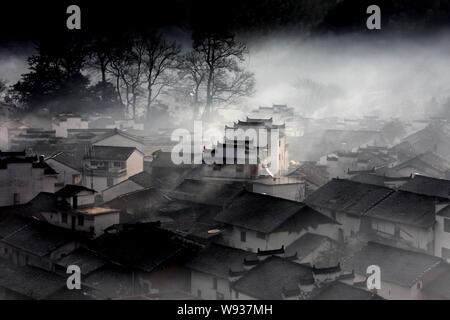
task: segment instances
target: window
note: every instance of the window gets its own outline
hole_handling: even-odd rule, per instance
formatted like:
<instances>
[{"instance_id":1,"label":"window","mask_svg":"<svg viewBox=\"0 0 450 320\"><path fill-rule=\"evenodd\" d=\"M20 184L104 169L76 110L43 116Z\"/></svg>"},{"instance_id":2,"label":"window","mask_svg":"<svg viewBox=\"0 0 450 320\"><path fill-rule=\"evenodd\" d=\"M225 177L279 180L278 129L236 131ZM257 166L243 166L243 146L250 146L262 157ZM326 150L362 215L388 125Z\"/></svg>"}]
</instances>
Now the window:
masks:
<instances>
[{"instance_id":1,"label":"window","mask_svg":"<svg viewBox=\"0 0 450 320\"><path fill-rule=\"evenodd\" d=\"M72 184L78 184L80 181L80 175L78 174L73 174L72 177Z\"/></svg>"},{"instance_id":2,"label":"window","mask_svg":"<svg viewBox=\"0 0 450 320\"><path fill-rule=\"evenodd\" d=\"M96 161L91 161L91 166L95 167L96 166L98 165L98 162Z\"/></svg>"},{"instance_id":3,"label":"window","mask_svg":"<svg viewBox=\"0 0 450 320\"><path fill-rule=\"evenodd\" d=\"M115 162L114 161L113 166L117 168L121 168L122 166L122 162Z\"/></svg>"},{"instance_id":4,"label":"window","mask_svg":"<svg viewBox=\"0 0 450 320\"><path fill-rule=\"evenodd\" d=\"M446 259L450 259L450 249L443 247L442 246L441 253L442 258Z\"/></svg>"},{"instance_id":5,"label":"window","mask_svg":"<svg viewBox=\"0 0 450 320\"><path fill-rule=\"evenodd\" d=\"M200 297L202 296L202 292L199 288L197 291L197 296Z\"/></svg>"},{"instance_id":6,"label":"window","mask_svg":"<svg viewBox=\"0 0 450 320\"><path fill-rule=\"evenodd\" d=\"M265 240L266 238L266 234L261 232L257 232L256 236L258 237L256 238L263 239Z\"/></svg>"},{"instance_id":7,"label":"window","mask_svg":"<svg viewBox=\"0 0 450 320\"><path fill-rule=\"evenodd\" d=\"M13 196L13 204L16 205L20 203L20 197L19 193L14 193Z\"/></svg>"},{"instance_id":8,"label":"window","mask_svg":"<svg viewBox=\"0 0 450 320\"><path fill-rule=\"evenodd\" d=\"M246 242L246 233L245 231L241 231L240 236L241 242Z\"/></svg>"},{"instance_id":9,"label":"window","mask_svg":"<svg viewBox=\"0 0 450 320\"><path fill-rule=\"evenodd\" d=\"M62 213L62 223L67 223L68 217L67 213Z\"/></svg>"},{"instance_id":10,"label":"window","mask_svg":"<svg viewBox=\"0 0 450 320\"><path fill-rule=\"evenodd\" d=\"M238 299L239 299L239 292L235 291L235 298Z\"/></svg>"},{"instance_id":11,"label":"window","mask_svg":"<svg viewBox=\"0 0 450 320\"><path fill-rule=\"evenodd\" d=\"M444 218L444 231L450 233L450 219L448 219Z\"/></svg>"},{"instance_id":12,"label":"window","mask_svg":"<svg viewBox=\"0 0 450 320\"><path fill-rule=\"evenodd\" d=\"M216 290L217 290L218 286L218 282L217 278L214 277L213 280L213 289Z\"/></svg>"},{"instance_id":13,"label":"window","mask_svg":"<svg viewBox=\"0 0 450 320\"><path fill-rule=\"evenodd\" d=\"M80 216L82 215L78 216L78 224L79 226L83 226L84 224L84 216Z\"/></svg>"}]
</instances>

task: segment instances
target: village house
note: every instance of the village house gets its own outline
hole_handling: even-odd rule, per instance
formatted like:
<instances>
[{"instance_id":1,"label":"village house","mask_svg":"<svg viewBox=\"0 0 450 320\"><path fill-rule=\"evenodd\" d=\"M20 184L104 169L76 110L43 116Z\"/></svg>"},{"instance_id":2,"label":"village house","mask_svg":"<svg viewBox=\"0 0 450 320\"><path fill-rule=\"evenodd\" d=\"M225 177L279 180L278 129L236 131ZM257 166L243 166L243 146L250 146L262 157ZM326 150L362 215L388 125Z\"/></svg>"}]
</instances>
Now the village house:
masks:
<instances>
[{"instance_id":1,"label":"village house","mask_svg":"<svg viewBox=\"0 0 450 320\"><path fill-rule=\"evenodd\" d=\"M301 264L320 265L335 265L340 259L340 251L341 245L336 241L328 237L328 236L311 233L306 233L289 245L287 247L284 254L289 257L293 257L291 260Z\"/></svg>"},{"instance_id":2,"label":"village house","mask_svg":"<svg viewBox=\"0 0 450 320\"><path fill-rule=\"evenodd\" d=\"M29 128L29 126L21 121L17 120L11 120L7 119L5 120L0 120L0 150L2 150L6 151L10 150L10 141L17 135L25 131L25 129Z\"/></svg>"},{"instance_id":3,"label":"village house","mask_svg":"<svg viewBox=\"0 0 450 320\"><path fill-rule=\"evenodd\" d=\"M397 248L372 242L368 242L364 247L345 262L344 269L355 273L355 282L365 281L368 275L367 268L371 265L379 266L381 271L381 280L380 289L376 291L378 295L385 299L396 300L422 299L422 290L431 282L439 278L445 272L446 268L441 259L427 254Z\"/></svg>"},{"instance_id":4,"label":"village house","mask_svg":"<svg viewBox=\"0 0 450 320\"><path fill-rule=\"evenodd\" d=\"M143 167L144 157L143 153L134 147L102 146L94 145L84 158L84 170L86 177L85 186L98 191L102 192L109 187L127 179L131 176L143 171Z\"/></svg>"},{"instance_id":5,"label":"village house","mask_svg":"<svg viewBox=\"0 0 450 320\"><path fill-rule=\"evenodd\" d=\"M449 200L445 198L440 198L412 193L398 190L392 193L370 209L363 215L361 225L362 230L372 240L380 243L384 243L401 248L413 250L419 250L430 254L434 254L434 238L436 219L436 213L449 204Z\"/></svg>"},{"instance_id":6,"label":"village house","mask_svg":"<svg viewBox=\"0 0 450 320\"><path fill-rule=\"evenodd\" d=\"M289 258L284 258L274 255L272 255L258 262L245 273L236 276L237 280L232 284L231 296L232 300L253 300L257 299L270 300L299 300L312 299L331 283L341 278L343 274L339 264L329 267L319 268L318 267L295 263Z\"/></svg>"},{"instance_id":7,"label":"village house","mask_svg":"<svg viewBox=\"0 0 450 320\"><path fill-rule=\"evenodd\" d=\"M448 262L450 262L450 207L445 207L445 208L437 212L436 217L436 221L434 227L434 255L443 259Z\"/></svg>"},{"instance_id":8,"label":"village house","mask_svg":"<svg viewBox=\"0 0 450 320\"><path fill-rule=\"evenodd\" d=\"M402 190L411 192L430 196L434 196L442 198L450 198L450 180L434 178L432 177L416 174L404 184L399 188Z\"/></svg>"},{"instance_id":9,"label":"village house","mask_svg":"<svg viewBox=\"0 0 450 320\"><path fill-rule=\"evenodd\" d=\"M239 121L231 126L225 126L225 138L223 143L219 143L210 152L209 156L206 152L203 159L209 164L217 164L217 170L225 169L224 174L233 176L232 172L228 172L230 169L235 171L234 176L239 177L256 177L262 175L266 176L273 175L275 176L287 173L289 163L287 146L285 132L285 125L274 125L272 119L252 119L247 117L246 121ZM254 133L249 135L249 130Z\"/></svg>"},{"instance_id":10,"label":"village house","mask_svg":"<svg viewBox=\"0 0 450 320\"><path fill-rule=\"evenodd\" d=\"M386 173L391 176L405 176L414 175L418 174L438 178L450 178L450 162L434 153L430 151L428 151L398 164L388 169Z\"/></svg>"},{"instance_id":11,"label":"village house","mask_svg":"<svg viewBox=\"0 0 450 320\"><path fill-rule=\"evenodd\" d=\"M227 225L223 233L223 243L231 247L245 250L253 252L260 250L275 250L289 245L307 232L325 235L337 240L339 226L333 219L321 214L303 203L255 193L244 190L232 200L230 204L214 219Z\"/></svg>"},{"instance_id":12,"label":"village house","mask_svg":"<svg viewBox=\"0 0 450 320\"><path fill-rule=\"evenodd\" d=\"M25 152L0 152L0 206L7 206L20 204L28 202L41 192L54 192L57 179L58 173L46 163L43 157L27 156Z\"/></svg>"},{"instance_id":13,"label":"village house","mask_svg":"<svg viewBox=\"0 0 450 320\"><path fill-rule=\"evenodd\" d=\"M237 279L232 285L231 296L232 300L255 300L259 299L270 300L297 299L301 296L307 296L314 288L314 276L311 267L295 263L286 259L274 256L271 256L259 263Z\"/></svg>"},{"instance_id":14,"label":"village house","mask_svg":"<svg viewBox=\"0 0 450 320\"><path fill-rule=\"evenodd\" d=\"M49 271L54 271L54 262L79 247L75 237L63 229L52 226L47 223L19 216L9 215L8 217L1 220L0 229L0 258L7 259L17 266L32 266Z\"/></svg>"},{"instance_id":15,"label":"village house","mask_svg":"<svg viewBox=\"0 0 450 320\"><path fill-rule=\"evenodd\" d=\"M236 195L244 189L243 183L238 181L219 180L207 179L191 179L187 178L176 187L175 189L168 193L173 199L184 200L192 202L218 206L222 207L229 203Z\"/></svg>"},{"instance_id":16,"label":"village house","mask_svg":"<svg viewBox=\"0 0 450 320\"><path fill-rule=\"evenodd\" d=\"M344 232L343 237L347 239L360 234L375 241L413 250L418 250L434 254L434 226L436 219L436 213L449 204L449 199L417 194L410 192L392 189L377 185L360 183L348 180L334 179L306 199L306 203L318 211L335 219L342 224Z\"/></svg>"},{"instance_id":17,"label":"village house","mask_svg":"<svg viewBox=\"0 0 450 320\"><path fill-rule=\"evenodd\" d=\"M31 266L16 266L6 259L0 258L0 300L40 300L63 299L68 296L69 291L66 284L66 278L62 276ZM70 299L86 299L83 294L86 290L72 290L70 293Z\"/></svg>"},{"instance_id":18,"label":"village house","mask_svg":"<svg viewBox=\"0 0 450 320\"><path fill-rule=\"evenodd\" d=\"M60 114L52 119L52 130L55 130L56 137L61 137L68 138L68 129L88 129L88 121L80 116L72 113L68 113L66 114Z\"/></svg>"},{"instance_id":19,"label":"village house","mask_svg":"<svg viewBox=\"0 0 450 320\"><path fill-rule=\"evenodd\" d=\"M216 300L231 300L231 286L236 277L240 274L245 273L246 266L244 264L246 260L251 261L257 259L256 254L246 251L212 243L206 248L201 251L190 261L185 266L191 270L191 294L201 299Z\"/></svg>"},{"instance_id":20,"label":"village house","mask_svg":"<svg viewBox=\"0 0 450 320\"><path fill-rule=\"evenodd\" d=\"M334 179L317 190L305 199L305 203L312 208L333 219L342 225L342 229L341 239L343 240L353 236L359 232L361 221L361 216L373 206L389 195L393 190L388 188L369 184L364 184L343 179Z\"/></svg>"},{"instance_id":21,"label":"village house","mask_svg":"<svg viewBox=\"0 0 450 320\"><path fill-rule=\"evenodd\" d=\"M390 149L389 152L396 155L400 161L403 161L425 153L434 153L441 157L447 158L450 154L450 147L449 136L442 124L432 123L424 128L412 133L408 136L402 139L402 142Z\"/></svg>"},{"instance_id":22,"label":"village house","mask_svg":"<svg viewBox=\"0 0 450 320\"><path fill-rule=\"evenodd\" d=\"M45 159L46 163L47 163L58 172L58 176L55 185L55 191L63 187L68 184L78 185L83 183L83 165L81 156L77 158L71 154L67 152L56 152Z\"/></svg>"},{"instance_id":23,"label":"village house","mask_svg":"<svg viewBox=\"0 0 450 320\"><path fill-rule=\"evenodd\" d=\"M155 186L155 179L153 179L151 174L146 171L143 171L131 176L127 179L120 182L103 190L102 194L102 198L104 202L110 201L120 196L136 191L141 190Z\"/></svg>"},{"instance_id":24,"label":"village house","mask_svg":"<svg viewBox=\"0 0 450 320\"><path fill-rule=\"evenodd\" d=\"M445 271L440 276L429 282L424 286L421 292L421 298L427 300L450 300L450 270L449 265L444 266Z\"/></svg>"},{"instance_id":25,"label":"village house","mask_svg":"<svg viewBox=\"0 0 450 320\"><path fill-rule=\"evenodd\" d=\"M134 147L138 150L143 153L144 151L144 146L142 138L130 134L118 129L113 129L103 134L95 136L91 141L92 146L102 146L125 147Z\"/></svg>"},{"instance_id":26,"label":"village house","mask_svg":"<svg viewBox=\"0 0 450 320\"><path fill-rule=\"evenodd\" d=\"M305 185L305 197L309 196L310 194L329 181L329 174L327 170L327 166L318 164L314 161L306 161L301 164L294 167L288 172L287 176L301 179Z\"/></svg>"}]
</instances>

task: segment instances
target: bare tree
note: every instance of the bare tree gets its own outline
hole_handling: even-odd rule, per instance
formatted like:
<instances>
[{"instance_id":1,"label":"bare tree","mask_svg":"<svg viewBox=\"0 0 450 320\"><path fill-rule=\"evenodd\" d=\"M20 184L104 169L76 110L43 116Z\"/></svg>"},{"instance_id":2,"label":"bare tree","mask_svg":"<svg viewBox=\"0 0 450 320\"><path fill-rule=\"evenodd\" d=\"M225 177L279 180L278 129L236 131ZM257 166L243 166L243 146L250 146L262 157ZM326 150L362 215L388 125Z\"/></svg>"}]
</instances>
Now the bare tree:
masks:
<instances>
[{"instance_id":1,"label":"bare tree","mask_svg":"<svg viewBox=\"0 0 450 320\"><path fill-rule=\"evenodd\" d=\"M207 68L205 62L201 59L201 55L196 51L191 51L186 53L181 57L180 62L180 79L190 87L189 93L192 97L191 102L193 106L193 118L196 119L199 114L200 98L200 94L201 86L204 85L207 73Z\"/></svg>"},{"instance_id":2,"label":"bare tree","mask_svg":"<svg viewBox=\"0 0 450 320\"><path fill-rule=\"evenodd\" d=\"M204 117L208 118L212 111L212 107L214 103L223 102L234 102L241 98L252 94L254 89L254 77L252 73L245 71L242 65L248 54L248 50L245 44L235 40L233 35L225 32L196 32L193 37L194 42L193 45L194 50L206 67L205 85L206 95L206 101Z\"/></svg>"},{"instance_id":3,"label":"bare tree","mask_svg":"<svg viewBox=\"0 0 450 320\"><path fill-rule=\"evenodd\" d=\"M146 114L148 120L150 115L151 106L165 89L175 84L177 80L175 72L174 72L178 64L178 56L180 52L180 47L176 44L167 42L162 35L156 32L149 32L142 35L141 38L142 45L144 52L144 58L143 63L145 67L144 75L144 83L147 89Z\"/></svg>"},{"instance_id":4,"label":"bare tree","mask_svg":"<svg viewBox=\"0 0 450 320\"><path fill-rule=\"evenodd\" d=\"M134 119L136 116L136 112L138 99L142 94L143 77L145 70L145 63L144 61L146 49L141 41L133 41L131 45L128 47L123 48L111 54L111 59L109 67L109 71L114 75L116 82L116 88L118 92L121 103L126 105L128 111L131 110Z\"/></svg>"}]
</instances>

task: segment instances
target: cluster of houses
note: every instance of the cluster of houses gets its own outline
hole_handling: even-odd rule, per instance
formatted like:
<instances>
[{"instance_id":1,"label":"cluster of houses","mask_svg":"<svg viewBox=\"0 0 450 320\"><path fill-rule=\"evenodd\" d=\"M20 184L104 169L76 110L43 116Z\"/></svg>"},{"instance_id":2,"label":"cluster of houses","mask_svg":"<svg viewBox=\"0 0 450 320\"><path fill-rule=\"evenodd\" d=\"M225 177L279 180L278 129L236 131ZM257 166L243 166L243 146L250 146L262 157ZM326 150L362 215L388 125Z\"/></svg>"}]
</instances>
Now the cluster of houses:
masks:
<instances>
[{"instance_id":1,"label":"cluster of houses","mask_svg":"<svg viewBox=\"0 0 450 320\"><path fill-rule=\"evenodd\" d=\"M293 109L283 105L274 105L270 108L261 107L244 120L225 126L223 140L203 149L203 161L174 164L170 150L175 145L166 131L143 134L139 123L98 117L87 119L71 114L54 117L50 128L37 129L18 123L8 122L0 153L0 299L283 299L288 300L311 299L450 299L450 166L445 159L450 155L450 141L446 122L431 122L418 128L405 126L405 130L382 131L387 124L376 119L363 119L349 129L342 129L337 125L323 134L314 134L314 121L295 116ZM304 142L308 135L320 144L310 154L313 159L298 158L294 149L300 137ZM71 265L80 266L82 290L68 290L66 269ZM381 286L369 289L367 268L374 265L381 269ZM262 143L253 137L237 135L230 139L230 132L243 132L250 128L271 136Z\"/></svg>"}]
</instances>

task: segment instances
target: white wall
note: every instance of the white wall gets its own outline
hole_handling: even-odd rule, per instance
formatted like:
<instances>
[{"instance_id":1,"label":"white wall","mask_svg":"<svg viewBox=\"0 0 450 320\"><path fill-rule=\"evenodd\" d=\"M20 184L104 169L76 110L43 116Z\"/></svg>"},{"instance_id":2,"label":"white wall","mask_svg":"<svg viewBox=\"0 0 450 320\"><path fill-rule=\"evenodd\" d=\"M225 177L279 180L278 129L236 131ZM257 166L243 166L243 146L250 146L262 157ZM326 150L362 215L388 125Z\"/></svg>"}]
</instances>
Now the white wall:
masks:
<instances>
[{"instance_id":1,"label":"white wall","mask_svg":"<svg viewBox=\"0 0 450 320\"><path fill-rule=\"evenodd\" d=\"M198 292L200 289L201 293L200 299L217 300L218 298L217 294L219 293L223 294L225 300L231 300L230 291L230 283L227 279L217 278L217 289L214 289L213 284L215 277L211 275L204 273L192 270L191 273L191 295L198 297Z\"/></svg>"},{"instance_id":2,"label":"white wall","mask_svg":"<svg viewBox=\"0 0 450 320\"><path fill-rule=\"evenodd\" d=\"M65 121L55 122L52 123L52 129L56 131L55 132L56 137L68 137L68 133L67 130L70 129L87 129L88 127L88 122L84 120L83 120L79 117L68 117Z\"/></svg>"},{"instance_id":3,"label":"white wall","mask_svg":"<svg viewBox=\"0 0 450 320\"><path fill-rule=\"evenodd\" d=\"M143 171L144 161L144 155L140 152L136 150L135 150L127 160L126 163L127 174L126 175L127 178Z\"/></svg>"},{"instance_id":4,"label":"white wall","mask_svg":"<svg viewBox=\"0 0 450 320\"><path fill-rule=\"evenodd\" d=\"M444 219L450 219L450 218L446 218L438 215L437 217L436 215L435 232L435 242L434 255L442 258L442 248L446 248L450 250L450 233L444 231ZM446 261L450 263L450 259L446 259Z\"/></svg>"},{"instance_id":5,"label":"white wall","mask_svg":"<svg viewBox=\"0 0 450 320\"><path fill-rule=\"evenodd\" d=\"M19 194L19 203L25 203L33 199L38 194L41 192L48 192L53 193L55 190L55 183L57 180L57 175L44 175L44 169L38 168L32 168L31 163L9 163L6 169L0 169L0 206L14 205L14 193Z\"/></svg>"},{"instance_id":6,"label":"white wall","mask_svg":"<svg viewBox=\"0 0 450 320\"><path fill-rule=\"evenodd\" d=\"M57 172L58 172L57 184L61 187L62 187L67 184L79 184L81 181L81 174L79 171L65 165L53 159L49 159L45 161Z\"/></svg>"},{"instance_id":7,"label":"white wall","mask_svg":"<svg viewBox=\"0 0 450 320\"><path fill-rule=\"evenodd\" d=\"M72 217L75 216L75 230L79 231L88 232L93 231L96 237L102 234L105 229L111 226L120 222L120 212L114 212L106 214L98 215L84 215L77 213L71 214L67 214L67 223L63 222L61 213L42 212L42 214L46 220L51 224L68 229L72 229ZM84 216L84 221L82 227L78 223L78 216L82 216L80 215Z\"/></svg>"}]
</instances>

